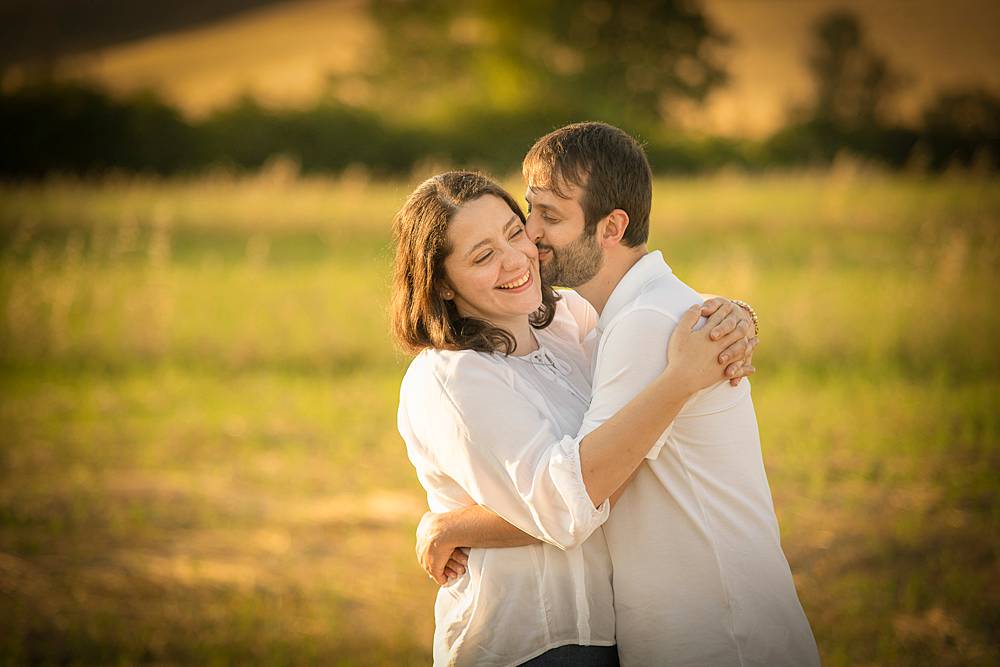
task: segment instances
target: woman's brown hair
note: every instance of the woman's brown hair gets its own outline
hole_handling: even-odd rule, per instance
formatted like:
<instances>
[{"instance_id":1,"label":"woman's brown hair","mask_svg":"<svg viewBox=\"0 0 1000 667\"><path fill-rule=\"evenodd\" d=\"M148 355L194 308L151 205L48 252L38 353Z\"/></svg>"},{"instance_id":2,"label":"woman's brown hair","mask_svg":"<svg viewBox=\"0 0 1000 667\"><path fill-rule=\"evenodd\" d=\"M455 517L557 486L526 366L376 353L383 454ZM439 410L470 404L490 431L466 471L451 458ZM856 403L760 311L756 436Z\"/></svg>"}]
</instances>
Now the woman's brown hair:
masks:
<instances>
[{"instance_id":1,"label":"woman's brown hair","mask_svg":"<svg viewBox=\"0 0 1000 667\"><path fill-rule=\"evenodd\" d=\"M425 348L511 353L516 350L516 341L511 333L484 320L460 316L453 301L444 299L441 293L444 279L444 261L451 251L446 235L451 221L462 206L485 195L492 195L503 199L524 225L525 217L518 203L497 183L477 172L451 171L429 178L417 187L394 217L393 234L396 247L390 307L390 327L395 340L404 351L414 354ZM552 322L559 297L549 284L542 283L542 306L528 319L534 328L544 328Z\"/></svg>"}]
</instances>

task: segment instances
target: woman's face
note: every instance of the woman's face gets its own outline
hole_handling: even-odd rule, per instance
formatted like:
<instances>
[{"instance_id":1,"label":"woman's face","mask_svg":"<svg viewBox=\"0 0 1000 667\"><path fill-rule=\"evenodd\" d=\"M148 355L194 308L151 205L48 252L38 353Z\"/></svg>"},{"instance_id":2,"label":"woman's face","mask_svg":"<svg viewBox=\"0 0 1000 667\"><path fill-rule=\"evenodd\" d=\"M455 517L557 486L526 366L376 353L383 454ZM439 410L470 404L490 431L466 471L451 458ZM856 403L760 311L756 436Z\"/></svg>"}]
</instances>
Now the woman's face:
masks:
<instances>
[{"instance_id":1,"label":"woman's face","mask_svg":"<svg viewBox=\"0 0 1000 667\"><path fill-rule=\"evenodd\" d=\"M502 199L493 195L485 195L466 204L454 215L447 233L452 252L444 261L446 285L454 291L453 299L460 315L484 319L497 326L526 317L538 309L542 303L537 250L526 234L521 220Z\"/></svg>"}]
</instances>

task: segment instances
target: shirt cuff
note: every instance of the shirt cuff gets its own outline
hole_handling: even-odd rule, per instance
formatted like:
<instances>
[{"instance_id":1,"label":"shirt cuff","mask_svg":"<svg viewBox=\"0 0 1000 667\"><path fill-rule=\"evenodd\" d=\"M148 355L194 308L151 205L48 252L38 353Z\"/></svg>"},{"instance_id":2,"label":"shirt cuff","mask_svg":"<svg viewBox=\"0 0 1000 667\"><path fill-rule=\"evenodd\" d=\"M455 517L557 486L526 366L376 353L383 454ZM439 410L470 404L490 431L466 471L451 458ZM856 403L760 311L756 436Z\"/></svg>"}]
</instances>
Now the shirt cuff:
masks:
<instances>
[{"instance_id":1,"label":"shirt cuff","mask_svg":"<svg viewBox=\"0 0 1000 667\"><path fill-rule=\"evenodd\" d=\"M673 428L673 424L672 422L656 441L644 458L651 460L657 459L663 447L669 439Z\"/></svg>"},{"instance_id":2,"label":"shirt cuff","mask_svg":"<svg viewBox=\"0 0 1000 667\"><path fill-rule=\"evenodd\" d=\"M608 519L610 508L610 500L606 499L599 507L595 508L584 484L579 453L579 448L582 437L574 438L566 435L556 446L556 450L551 460L551 477L570 511L572 525L569 531L576 536L583 536L578 540L581 542Z\"/></svg>"}]
</instances>

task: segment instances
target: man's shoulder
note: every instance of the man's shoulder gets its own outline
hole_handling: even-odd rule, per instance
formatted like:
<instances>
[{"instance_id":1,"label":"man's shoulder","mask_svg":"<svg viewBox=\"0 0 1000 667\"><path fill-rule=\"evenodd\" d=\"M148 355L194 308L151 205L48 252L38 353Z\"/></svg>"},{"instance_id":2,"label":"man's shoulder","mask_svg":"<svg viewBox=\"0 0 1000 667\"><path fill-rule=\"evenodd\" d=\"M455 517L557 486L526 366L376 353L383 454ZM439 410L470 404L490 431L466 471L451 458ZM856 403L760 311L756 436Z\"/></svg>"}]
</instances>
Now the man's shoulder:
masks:
<instances>
[{"instance_id":1,"label":"man's shoulder","mask_svg":"<svg viewBox=\"0 0 1000 667\"><path fill-rule=\"evenodd\" d=\"M634 307L656 309L670 315L676 320L692 305L703 301L698 292L671 273L659 276L648 283L633 303Z\"/></svg>"},{"instance_id":2,"label":"man's shoulder","mask_svg":"<svg viewBox=\"0 0 1000 667\"><path fill-rule=\"evenodd\" d=\"M633 300L620 310L608 325L606 331L616 327L629 325L646 326L659 320L670 321L670 327L675 324L689 307L703 301L697 292L671 274L666 274L651 280Z\"/></svg>"}]
</instances>

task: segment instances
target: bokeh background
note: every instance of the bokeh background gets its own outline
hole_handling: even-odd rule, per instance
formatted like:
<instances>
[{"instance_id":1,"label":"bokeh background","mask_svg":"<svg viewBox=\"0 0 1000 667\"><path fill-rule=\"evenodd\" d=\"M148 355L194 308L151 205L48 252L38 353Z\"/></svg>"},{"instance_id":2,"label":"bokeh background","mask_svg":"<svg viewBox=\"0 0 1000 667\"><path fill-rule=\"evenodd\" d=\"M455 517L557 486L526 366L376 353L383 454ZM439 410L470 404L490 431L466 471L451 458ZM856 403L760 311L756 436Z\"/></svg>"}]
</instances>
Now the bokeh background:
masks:
<instances>
[{"instance_id":1,"label":"bokeh background","mask_svg":"<svg viewBox=\"0 0 1000 667\"><path fill-rule=\"evenodd\" d=\"M398 385L408 360L394 349L385 329L393 214L416 182L448 166L486 168L520 197L519 160L536 137L566 122L594 118L617 124L644 141L657 175L651 237L683 279L701 290L743 298L755 304L764 323L753 383L769 477L797 587L827 665L993 665L1000 661L1000 590L998 268L1000 253L1000 5L988 0L586 2L240 1L2 0L0 21L0 664L304 664L389 665L430 663L434 587L413 558L413 530L426 505L394 426Z\"/></svg>"}]
</instances>

